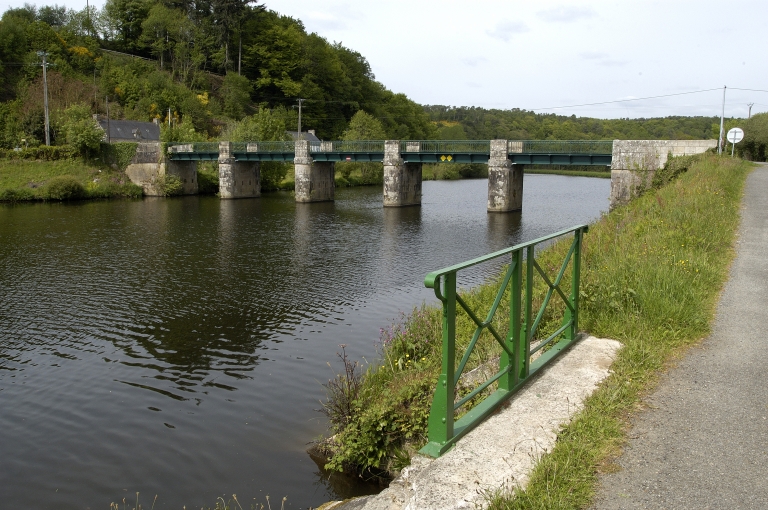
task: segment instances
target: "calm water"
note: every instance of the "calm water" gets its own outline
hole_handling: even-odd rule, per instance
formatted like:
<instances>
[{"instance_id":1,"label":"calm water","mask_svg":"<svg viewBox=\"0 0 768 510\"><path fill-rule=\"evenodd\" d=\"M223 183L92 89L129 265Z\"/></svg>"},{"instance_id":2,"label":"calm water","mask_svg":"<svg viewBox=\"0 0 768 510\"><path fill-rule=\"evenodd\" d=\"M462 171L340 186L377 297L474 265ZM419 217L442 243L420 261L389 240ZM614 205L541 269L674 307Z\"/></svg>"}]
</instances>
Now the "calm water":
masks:
<instances>
[{"instance_id":1,"label":"calm water","mask_svg":"<svg viewBox=\"0 0 768 510\"><path fill-rule=\"evenodd\" d=\"M338 347L342 342L354 358L374 360L379 331L401 313L435 297L422 284L426 272L597 218L608 206L610 180L540 175L526 175L523 213L486 214L487 181L425 182L422 207L384 210L380 188L339 189L334 203L296 204L289 194L269 194L259 199L224 201L212 197L0 206L0 502L7 508L104 508L138 491L147 507L158 493L155 509L212 506L217 496L237 495L245 509L249 501L288 497L285 508L303 508L371 488L348 486L347 479L325 475L304 452L308 443L326 431L325 419L317 411ZM479 272L463 282L469 286L483 279Z\"/></svg>"}]
</instances>

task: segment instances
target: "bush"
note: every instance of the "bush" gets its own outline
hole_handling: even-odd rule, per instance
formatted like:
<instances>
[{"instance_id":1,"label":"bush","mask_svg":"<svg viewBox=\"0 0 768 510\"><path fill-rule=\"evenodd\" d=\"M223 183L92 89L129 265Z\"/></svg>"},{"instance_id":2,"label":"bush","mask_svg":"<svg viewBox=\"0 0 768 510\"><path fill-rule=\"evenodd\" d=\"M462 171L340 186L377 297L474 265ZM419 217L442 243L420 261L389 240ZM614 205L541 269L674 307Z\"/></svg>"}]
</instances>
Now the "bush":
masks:
<instances>
[{"instance_id":1,"label":"bush","mask_svg":"<svg viewBox=\"0 0 768 510\"><path fill-rule=\"evenodd\" d=\"M76 150L67 144L62 146L42 146L23 149L18 151L14 150L5 150L0 152L0 156L8 159L19 160L42 160L46 161L65 160L75 159L78 155Z\"/></svg>"},{"instance_id":2,"label":"bush","mask_svg":"<svg viewBox=\"0 0 768 510\"><path fill-rule=\"evenodd\" d=\"M652 188L657 189L676 179L680 175L688 171L691 166L702 159L701 155L696 155L672 157L670 154L663 168L655 171L651 184Z\"/></svg>"},{"instance_id":3,"label":"bush","mask_svg":"<svg viewBox=\"0 0 768 510\"><path fill-rule=\"evenodd\" d=\"M43 198L51 200L75 200L84 198L86 195L86 190L82 183L72 176L65 175L52 178L47 183L43 191Z\"/></svg>"},{"instance_id":4,"label":"bush","mask_svg":"<svg viewBox=\"0 0 768 510\"><path fill-rule=\"evenodd\" d=\"M34 200L34 193L31 189L25 188L17 188L15 189L7 189L0 193L0 202L14 202Z\"/></svg>"},{"instance_id":5,"label":"bush","mask_svg":"<svg viewBox=\"0 0 768 510\"><path fill-rule=\"evenodd\" d=\"M156 181L156 187L162 196L176 196L182 194L183 186L181 180L178 176L167 174L165 175L161 175Z\"/></svg>"}]
</instances>

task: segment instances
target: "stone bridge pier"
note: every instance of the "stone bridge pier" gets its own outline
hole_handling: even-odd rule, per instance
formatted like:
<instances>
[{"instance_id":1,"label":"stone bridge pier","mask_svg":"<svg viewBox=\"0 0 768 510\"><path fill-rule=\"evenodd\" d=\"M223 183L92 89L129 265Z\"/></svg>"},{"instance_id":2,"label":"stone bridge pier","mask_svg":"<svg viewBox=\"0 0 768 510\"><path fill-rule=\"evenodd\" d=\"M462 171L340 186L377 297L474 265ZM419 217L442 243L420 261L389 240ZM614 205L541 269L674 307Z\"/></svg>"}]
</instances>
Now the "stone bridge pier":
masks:
<instances>
[{"instance_id":1,"label":"stone bridge pier","mask_svg":"<svg viewBox=\"0 0 768 510\"><path fill-rule=\"evenodd\" d=\"M524 165L512 163L508 158L508 140L492 140L490 146L490 157L488 163L488 191L487 212L503 212L518 211L522 210L523 186L523 177Z\"/></svg>"},{"instance_id":2,"label":"stone bridge pier","mask_svg":"<svg viewBox=\"0 0 768 510\"><path fill-rule=\"evenodd\" d=\"M258 161L236 161L232 149L232 142L219 142L219 155L218 159L219 167L219 196L223 199L244 198L259 197L261 194L260 175L260 166Z\"/></svg>"},{"instance_id":3,"label":"stone bridge pier","mask_svg":"<svg viewBox=\"0 0 768 510\"><path fill-rule=\"evenodd\" d=\"M311 156L310 149L310 144L308 140L296 140L294 161L295 169L295 202L312 202L333 201L335 194L335 162L315 162Z\"/></svg>"},{"instance_id":4,"label":"stone bridge pier","mask_svg":"<svg viewBox=\"0 0 768 510\"><path fill-rule=\"evenodd\" d=\"M385 141L383 165L383 203L384 207L398 207L416 205L421 205L422 191L422 163L406 163L400 153L400 141L394 140Z\"/></svg>"}]
</instances>

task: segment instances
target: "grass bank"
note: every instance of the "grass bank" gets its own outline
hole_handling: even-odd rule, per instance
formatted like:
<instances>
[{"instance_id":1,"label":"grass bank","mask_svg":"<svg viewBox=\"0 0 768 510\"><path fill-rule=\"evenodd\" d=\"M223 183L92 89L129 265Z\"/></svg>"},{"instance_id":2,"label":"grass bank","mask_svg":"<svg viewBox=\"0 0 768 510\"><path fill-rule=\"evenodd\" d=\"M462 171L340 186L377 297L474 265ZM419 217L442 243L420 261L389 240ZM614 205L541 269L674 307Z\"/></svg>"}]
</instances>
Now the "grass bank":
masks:
<instances>
[{"instance_id":1,"label":"grass bank","mask_svg":"<svg viewBox=\"0 0 768 510\"><path fill-rule=\"evenodd\" d=\"M560 169L534 168L526 167L523 173L530 174L547 174L556 175L573 176L584 177L611 178L610 170L576 170Z\"/></svg>"},{"instance_id":2,"label":"grass bank","mask_svg":"<svg viewBox=\"0 0 768 510\"><path fill-rule=\"evenodd\" d=\"M583 508L591 501L599 471L611 468L610 459L620 451L629 415L636 409L641 396L653 387L661 370L682 349L695 343L708 333L717 299L733 255L733 241L739 218L738 212L744 182L750 163L707 155L694 159L677 179L653 189L635 201L602 217L584 238L580 328L600 337L614 338L624 343L609 377L586 403L585 408L560 433L556 447L537 464L527 490L494 495L491 508ZM424 306L381 333L382 363L364 368L342 356L343 374L327 383L330 398L325 407L335 437L328 448L329 468L352 470L386 479L408 463L410 455L426 442L426 424L433 390L439 370L441 314L438 309ZM465 299L487 309L495 294L496 281L466 292ZM554 266L563 259L566 244L556 244L537 257L543 267ZM466 342L474 327L464 318L457 326L457 338ZM470 362L477 367L492 357L491 351L482 349ZM498 329L505 330L501 318Z\"/></svg>"},{"instance_id":3,"label":"grass bank","mask_svg":"<svg viewBox=\"0 0 768 510\"><path fill-rule=\"evenodd\" d=\"M132 184L124 173L102 165L96 165L77 159L69 159L49 161L19 160L6 159L0 161L0 202L10 202L44 200L67 200L124 197L137 198L142 196L142 188Z\"/></svg>"}]
</instances>

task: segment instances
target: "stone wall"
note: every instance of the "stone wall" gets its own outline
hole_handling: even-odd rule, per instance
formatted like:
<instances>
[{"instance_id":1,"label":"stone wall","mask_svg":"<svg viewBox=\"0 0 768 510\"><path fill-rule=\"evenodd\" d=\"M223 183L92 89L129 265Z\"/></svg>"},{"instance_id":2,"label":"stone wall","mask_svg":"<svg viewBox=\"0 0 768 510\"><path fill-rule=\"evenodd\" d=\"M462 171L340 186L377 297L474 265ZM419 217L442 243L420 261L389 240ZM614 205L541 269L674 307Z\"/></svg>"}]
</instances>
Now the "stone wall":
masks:
<instances>
[{"instance_id":1,"label":"stone wall","mask_svg":"<svg viewBox=\"0 0 768 510\"><path fill-rule=\"evenodd\" d=\"M717 140L614 140L613 145L611 171L611 187L610 208L625 204L640 193L649 187L656 170L664 167L669 156L679 156L699 154L717 146Z\"/></svg>"},{"instance_id":2,"label":"stone wall","mask_svg":"<svg viewBox=\"0 0 768 510\"><path fill-rule=\"evenodd\" d=\"M167 175L173 175L179 178L182 184L182 194L198 194L197 170L197 161L169 161L162 152L162 146L160 142L140 142L133 158L126 168L125 173L133 183L141 186L146 196L163 196L163 192L158 185L158 180ZM189 151L193 150L190 143Z\"/></svg>"}]
</instances>

